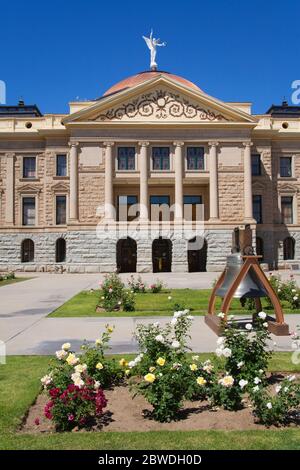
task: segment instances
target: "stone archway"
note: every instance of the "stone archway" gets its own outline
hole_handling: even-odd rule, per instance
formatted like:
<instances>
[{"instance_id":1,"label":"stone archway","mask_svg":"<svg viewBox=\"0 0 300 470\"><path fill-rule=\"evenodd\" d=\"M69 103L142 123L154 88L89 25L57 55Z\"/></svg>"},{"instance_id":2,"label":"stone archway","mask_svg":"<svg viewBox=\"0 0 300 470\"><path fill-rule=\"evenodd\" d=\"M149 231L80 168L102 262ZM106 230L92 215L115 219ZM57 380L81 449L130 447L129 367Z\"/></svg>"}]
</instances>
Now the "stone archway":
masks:
<instances>
[{"instance_id":1,"label":"stone archway","mask_svg":"<svg viewBox=\"0 0 300 470\"><path fill-rule=\"evenodd\" d=\"M136 241L129 237L118 240L117 245L117 268L118 272L123 273L127 273L136 272L137 256L137 246Z\"/></svg>"},{"instance_id":2,"label":"stone archway","mask_svg":"<svg viewBox=\"0 0 300 470\"><path fill-rule=\"evenodd\" d=\"M154 240L152 244L152 257L153 271L154 273L159 272L171 272L172 260L172 244L171 240L160 237L160 238Z\"/></svg>"},{"instance_id":3,"label":"stone archway","mask_svg":"<svg viewBox=\"0 0 300 470\"><path fill-rule=\"evenodd\" d=\"M188 272L206 272L207 254L207 243L206 239L200 239L195 237L188 241Z\"/></svg>"}]
</instances>

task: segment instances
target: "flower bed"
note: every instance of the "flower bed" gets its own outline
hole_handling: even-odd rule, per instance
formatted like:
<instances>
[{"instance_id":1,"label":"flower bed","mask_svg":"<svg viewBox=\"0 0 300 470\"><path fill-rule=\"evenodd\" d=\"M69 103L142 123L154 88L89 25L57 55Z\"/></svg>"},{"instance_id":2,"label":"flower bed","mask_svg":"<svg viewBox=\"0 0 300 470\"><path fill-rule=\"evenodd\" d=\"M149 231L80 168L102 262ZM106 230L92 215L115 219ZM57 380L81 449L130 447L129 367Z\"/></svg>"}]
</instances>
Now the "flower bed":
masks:
<instances>
[{"instance_id":1,"label":"flower bed","mask_svg":"<svg viewBox=\"0 0 300 470\"><path fill-rule=\"evenodd\" d=\"M223 336L218 338L215 360L201 362L199 356L188 354L187 341L193 320L188 310L176 311L171 321L162 328L158 322L147 325L138 325L135 335L140 351L136 358L128 363L124 358L119 361L107 358L105 354L113 328L107 325L104 334L91 345L84 342L80 356L70 351L71 345L67 343L58 351L48 373L41 381L49 399L45 406L44 416L53 422L57 430L76 430L82 428L95 429L110 428L111 421L117 422L121 406L127 413L126 421L133 419L133 426L142 419L147 430L149 419L158 423L170 423L184 419L190 419L192 429L202 429L204 416L207 427L214 427L216 418L220 424L233 410L245 423L238 421L241 430L257 423L267 426L299 424L300 390L299 377L293 376L278 377L267 375L268 362L272 354L269 348L270 337L264 312L259 313L253 324L248 323L242 330L233 323L223 323ZM129 407L128 388L135 399ZM38 416L34 423L38 428L41 424L41 420ZM113 427L126 425L118 422ZM133 416L129 416L128 409L132 410ZM249 425L249 413L252 420Z\"/></svg>"}]
</instances>

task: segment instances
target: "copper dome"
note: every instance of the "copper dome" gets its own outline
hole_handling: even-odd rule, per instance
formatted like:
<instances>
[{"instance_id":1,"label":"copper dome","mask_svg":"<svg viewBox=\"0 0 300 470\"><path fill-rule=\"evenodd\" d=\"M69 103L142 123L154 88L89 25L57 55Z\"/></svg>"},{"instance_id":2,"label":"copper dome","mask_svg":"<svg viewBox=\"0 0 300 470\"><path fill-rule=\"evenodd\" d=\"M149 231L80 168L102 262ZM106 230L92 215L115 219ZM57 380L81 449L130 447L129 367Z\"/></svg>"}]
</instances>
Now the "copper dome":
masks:
<instances>
[{"instance_id":1,"label":"copper dome","mask_svg":"<svg viewBox=\"0 0 300 470\"><path fill-rule=\"evenodd\" d=\"M135 86L150 79L154 78L160 75L165 75L175 81L188 87L198 91L201 91L199 87L190 81L182 77L172 74L168 72L158 71L145 71L147 72L142 72L124 79L111 87L102 95L105 96L116 93L118 92Z\"/></svg>"}]
</instances>

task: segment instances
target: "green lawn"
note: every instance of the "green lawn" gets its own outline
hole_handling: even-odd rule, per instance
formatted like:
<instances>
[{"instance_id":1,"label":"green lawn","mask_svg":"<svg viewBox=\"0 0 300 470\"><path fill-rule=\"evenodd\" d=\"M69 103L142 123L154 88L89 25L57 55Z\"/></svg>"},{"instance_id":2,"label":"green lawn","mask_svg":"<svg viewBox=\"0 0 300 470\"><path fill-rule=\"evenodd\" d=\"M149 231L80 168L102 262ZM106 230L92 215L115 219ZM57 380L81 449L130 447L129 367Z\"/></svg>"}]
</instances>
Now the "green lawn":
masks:
<instances>
[{"instance_id":1,"label":"green lawn","mask_svg":"<svg viewBox=\"0 0 300 470\"><path fill-rule=\"evenodd\" d=\"M203 290L187 289L169 289L157 294L147 293L142 294L138 293L136 296L136 310L133 312L96 312L96 307L101 297L101 290L89 291L83 291L76 295L60 307L50 314L50 316L59 317L101 316L107 317L112 316L130 317L133 316L167 316L173 314L174 305L178 303L184 308L190 309L193 315L205 315L207 312L208 303L211 291L210 289ZM238 299L234 299L231 307L232 313L239 314L249 314L248 310L242 308ZM283 305L285 313L300 313L300 310L290 310L285 303ZM221 303L221 299L218 298L216 304L216 312L220 311ZM262 299L263 308L267 311L269 307L264 299ZM167 299L171 295L171 300ZM269 310L270 314L274 310Z\"/></svg>"},{"instance_id":2,"label":"green lawn","mask_svg":"<svg viewBox=\"0 0 300 470\"><path fill-rule=\"evenodd\" d=\"M26 277L20 277L18 278L3 280L0 281L0 287L24 281L32 278Z\"/></svg>"},{"instance_id":3,"label":"green lawn","mask_svg":"<svg viewBox=\"0 0 300 470\"><path fill-rule=\"evenodd\" d=\"M300 429L261 430L257 431L224 431L206 430L185 432L175 431L148 432L145 439L145 433L139 432L118 433L114 432L100 433L81 433L33 434L17 434L16 430L20 424L23 416L34 401L39 391L40 385L39 379L46 372L49 356L9 356L7 365L0 365L0 450L11 449L94 449L100 450L113 449L121 450L128 449L264 449L291 449L300 450ZM291 370L300 371L300 365L291 368L290 353L276 353L269 369L276 370ZM212 355L204 354L203 359Z\"/></svg>"}]
</instances>

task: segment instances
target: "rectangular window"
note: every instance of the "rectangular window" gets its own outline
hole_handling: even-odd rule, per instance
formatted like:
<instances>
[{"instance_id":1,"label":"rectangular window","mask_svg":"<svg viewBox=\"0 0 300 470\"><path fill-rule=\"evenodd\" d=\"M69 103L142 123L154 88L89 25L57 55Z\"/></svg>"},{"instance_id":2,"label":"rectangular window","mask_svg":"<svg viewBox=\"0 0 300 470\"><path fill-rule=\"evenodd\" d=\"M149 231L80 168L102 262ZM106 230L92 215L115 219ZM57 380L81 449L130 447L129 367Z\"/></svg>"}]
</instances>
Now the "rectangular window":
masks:
<instances>
[{"instance_id":1,"label":"rectangular window","mask_svg":"<svg viewBox=\"0 0 300 470\"><path fill-rule=\"evenodd\" d=\"M262 223L262 196L260 195L253 195L253 217L259 225L260 224Z\"/></svg>"},{"instance_id":2,"label":"rectangular window","mask_svg":"<svg viewBox=\"0 0 300 470\"><path fill-rule=\"evenodd\" d=\"M22 200L23 205L22 212L22 224L28 226L34 226L35 224L35 198L33 197L24 197Z\"/></svg>"},{"instance_id":3,"label":"rectangular window","mask_svg":"<svg viewBox=\"0 0 300 470\"><path fill-rule=\"evenodd\" d=\"M260 176L261 174L261 158L260 154L252 154L251 157L252 172L252 176Z\"/></svg>"},{"instance_id":4,"label":"rectangular window","mask_svg":"<svg viewBox=\"0 0 300 470\"><path fill-rule=\"evenodd\" d=\"M23 157L23 178L35 178L36 176L36 157Z\"/></svg>"},{"instance_id":5,"label":"rectangular window","mask_svg":"<svg viewBox=\"0 0 300 470\"><path fill-rule=\"evenodd\" d=\"M291 177L292 175L292 158L290 157L281 157L280 160L280 177Z\"/></svg>"},{"instance_id":6,"label":"rectangular window","mask_svg":"<svg viewBox=\"0 0 300 470\"><path fill-rule=\"evenodd\" d=\"M187 150L187 169L190 170L204 170L204 148L202 147L188 147Z\"/></svg>"},{"instance_id":7,"label":"rectangular window","mask_svg":"<svg viewBox=\"0 0 300 470\"><path fill-rule=\"evenodd\" d=\"M158 221L169 221L171 217L169 208L170 206L170 197L168 196L163 195L161 196L150 196L151 219L151 220Z\"/></svg>"},{"instance_id":8,"label":"rectangular window","mask_svg":"<svg viewBox=\"0 0 300 470\"><path fill-rule=\"evenodd\" d=\"M135 147L118 147L118 170L135 170Z\"/></svg>"},{"instance_id":9,"label":"rectangular window","mask_svg":"<svg viewBox=\"0 0 300 470\"><path fill-rule=\"evenodd\" d=\"M287 224L292 224L293 222L293 197L291 196L282 196L281 199L281 207L282 223Z\"/></svg>"},{"instance_id":10,"label":"rectangular window","mask_svg":"<svg viewBox=\"0 0 300 470\"><path fill-rule=\"evenodd\" d=\"M153 170L170 170L170 152L169 147L153 147L152 150L152 154Z\"/></svg>"},{"instance_id":11,"label":"rectangular window","mask_svg":"<svg viewBox=\"0 0 300 470\"><path fill-rule=\"evenodd\" d=\"M61 154L56 156L56 176L63 177L67 176L67 157L65 154Z\"/></svg>"},{"instance_id":12,"label":"rectangular window","mask_svg":"<svg viewBox=\"0 0 300 470\"><path fill-rule=\"evenodd\" d=\"M201 220L202 214L202 196L193 195L191 196L184 196L183 200L184 204L184 216L185 220L193 221L200 220Z\"/></svg>"},{"instance_id":13,"label":"rectangular window","mask_svg":"<svg viewBox=\"0 0 300 470\"><path fill-rule=\"evenodd\" d=\"M133 207L130 211L131 206L138 204L138 197L136 196L120 195L122 196L118 196L118 221L131 221L135 219L138 215L137 211L135 211Z\"/></svg>"},{"instance_id":14,"label":"rectangular window","mask_svg":"<svg viewBox=\"0 0 300 470\"><path fill-rule=\"evenodd\" d=\"M66 223L66 196L56 196L56 225L65 225Z\"/></svg>"}]
</instances>

